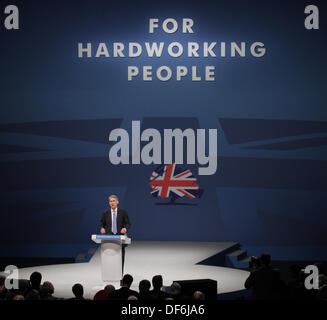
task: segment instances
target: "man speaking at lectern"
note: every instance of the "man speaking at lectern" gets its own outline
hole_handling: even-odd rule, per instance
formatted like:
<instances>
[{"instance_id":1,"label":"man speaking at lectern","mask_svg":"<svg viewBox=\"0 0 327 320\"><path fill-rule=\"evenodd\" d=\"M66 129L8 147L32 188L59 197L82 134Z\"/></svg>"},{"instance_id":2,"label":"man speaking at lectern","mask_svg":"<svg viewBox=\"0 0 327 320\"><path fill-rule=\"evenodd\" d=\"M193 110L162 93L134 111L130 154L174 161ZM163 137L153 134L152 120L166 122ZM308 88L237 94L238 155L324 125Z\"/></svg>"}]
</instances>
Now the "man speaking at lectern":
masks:
<instances>
[{"instance_id":1,"label":"man speaking at lectern","mask_svg":"<svg viewBox=\"0 0 327 320\"><path fill-rule=\"evenodd\" d=\"M100 224L101 228L100 230L101 234L118 235L122 235L126 234L131 225L128 216L127 211L121 208L118 208L119 201L117 195L110 195L108 199L109 199L110 208L103 212ZM124 269L125 251L125 243L122 246L122 274Z\"/></svg>"},{"instance_id":2,"label":"man speaking at lectern","mask_svg":"<svg viewBox=\"0 0 327 320\"><path fill-rule=\"evenodd\" d=\"M123 209L118 207L119 201L117 195L109 195L109 202L110 208L103 212L101 220L101 228L100 230L101 234L118 235L123 235L127 233L127 231L130 227L130 223L129 218L127 212Z\"/></svg>"}]
</instances>

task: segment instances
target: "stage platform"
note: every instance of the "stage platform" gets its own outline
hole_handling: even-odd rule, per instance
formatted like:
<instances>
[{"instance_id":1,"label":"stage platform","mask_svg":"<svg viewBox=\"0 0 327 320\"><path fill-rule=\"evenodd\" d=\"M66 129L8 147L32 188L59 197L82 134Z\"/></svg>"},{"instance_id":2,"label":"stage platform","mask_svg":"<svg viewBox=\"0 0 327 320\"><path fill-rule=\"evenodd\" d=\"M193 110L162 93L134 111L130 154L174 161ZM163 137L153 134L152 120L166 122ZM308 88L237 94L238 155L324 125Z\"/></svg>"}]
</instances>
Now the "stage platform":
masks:
<instances>
[{"instance_id":1,"label":"stage platform","mask_svg":"<svg viewBox=\"0 0 327 320\"><path fill-rule=\"evenodd\" d=\"M138 284L143 279L151 280L154 275L159 274L163 276L165 286L169 286L175 280L209 279L216 280L218 284L218 294L222 294L242 290L244 289L244 283L250 272L243 270L209 265L197 264L211 257L220 253L227 252L229 248L233 248L237 243L233 242L162 242L136 241L126 248L125 264L124 273L129 273L135 278L131 288L138 291ZM54 296L62 298L73 298L72 287L75 283L81 283L84 287L84 297L93 299L95 293L108 284L112 284L118 289L120 286L119 282L102 282L101 277L100 246L88 262L42 266L38 266L19 269L19 279L29 279L32 272L37 271L42 274L42 282L47 281L52 282L55 288Z\"/></svg>"}]
</instances>

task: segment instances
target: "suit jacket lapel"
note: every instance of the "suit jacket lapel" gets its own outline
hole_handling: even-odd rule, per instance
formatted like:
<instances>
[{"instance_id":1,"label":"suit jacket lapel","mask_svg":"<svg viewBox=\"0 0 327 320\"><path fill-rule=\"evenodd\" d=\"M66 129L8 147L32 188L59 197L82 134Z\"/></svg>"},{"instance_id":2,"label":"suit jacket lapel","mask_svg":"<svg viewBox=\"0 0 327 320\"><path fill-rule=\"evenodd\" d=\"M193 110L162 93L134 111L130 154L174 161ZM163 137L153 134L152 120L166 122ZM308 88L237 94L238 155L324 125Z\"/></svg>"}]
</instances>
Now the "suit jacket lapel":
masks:
<instances>
[{"instance_id":1,"label":"suit jacket lapel","mask_svg":"<svg viewBox=\"0 0 327 320\"><path fill-rule=\"evenodd\" d=\"M108 222L110 233L112 229L112 222L111 207L108 211L108 215L109 215L108 220L109 224Z\"/></svg>"},{"instance_id":2,"label":"suit jacket lapel","mask_svg":"<svg viewBox=\"0 0 327 320\"><path fill-rule=\"evenodd\" d=\"M117 232L120 233L120 229L119 229L121 225L121 217L120 210L118 207L117 212Z\"/></svg>"}]
</instances>

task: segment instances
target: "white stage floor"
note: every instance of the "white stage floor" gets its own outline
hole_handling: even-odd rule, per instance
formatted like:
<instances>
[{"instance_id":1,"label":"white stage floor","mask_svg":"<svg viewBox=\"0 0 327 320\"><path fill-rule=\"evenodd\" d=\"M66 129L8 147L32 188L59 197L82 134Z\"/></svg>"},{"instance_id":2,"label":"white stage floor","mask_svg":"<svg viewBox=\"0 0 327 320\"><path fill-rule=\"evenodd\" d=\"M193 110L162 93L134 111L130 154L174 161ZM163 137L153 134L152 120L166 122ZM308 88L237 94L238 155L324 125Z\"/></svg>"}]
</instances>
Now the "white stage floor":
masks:
<instances>
[{"instance_id":1,"label":"white stage floor","mask_svg":"<svg viewBox=\"0 0 327 320\"><path fill-rule=\"evenodd\" d=\"M244 283L250 272L237 269L221 267L200 265L195 264L228 248L235 243L228 242L144 242L134 242L126 248L124 274L129 273L135 278L131 288L138 291L138 284L143 279L151 280L154 275L162 274L165 286L169 286L175 280L208 279L216 280L218 284L218 294L236 291L244 289ZM108 284L112 284L117 288L121 287L118 282L103 282L101 279L100 252L99 247L89 262L57 265L39 266L19 269L19 279L28 279L33 272L38 270L42 275L42 282L47 281L52 282L55 288L54 296L62 298L69 298L73 297L71 288L76 283L82 284L84 288L84 297L93 299L95 293Z\"/></svg>"}]
</instances>

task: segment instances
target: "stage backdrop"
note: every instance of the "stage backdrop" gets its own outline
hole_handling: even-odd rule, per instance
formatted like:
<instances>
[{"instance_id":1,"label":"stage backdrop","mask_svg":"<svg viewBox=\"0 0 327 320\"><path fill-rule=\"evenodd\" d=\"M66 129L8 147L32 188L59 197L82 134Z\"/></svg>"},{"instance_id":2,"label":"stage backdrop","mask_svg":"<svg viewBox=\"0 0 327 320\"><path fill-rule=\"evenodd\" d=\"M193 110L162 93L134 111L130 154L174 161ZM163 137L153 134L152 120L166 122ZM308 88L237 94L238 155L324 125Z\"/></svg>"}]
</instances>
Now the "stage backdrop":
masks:
<instances>
[{"instance_id":1,"label":"stage backdrop","mask_svg":"<svg viewBox=\"0 0 327 320\"><path fill-rule=\"evenodd\" d=\"M326 4L322 1L211 1L207 0L195 1L8 1L0 3L1 118L0 129L1 155L0 256L73 257L93 246L89 236L99 232L100 215L108 206L108 195L117 194L122 208L127 208L132 224L129 234L133 240L170 241L239 241L250 255L270 251L273 259L327 259L327 192L327 126L326 95L327 83Z\"/></svg>"}]
</instances>

